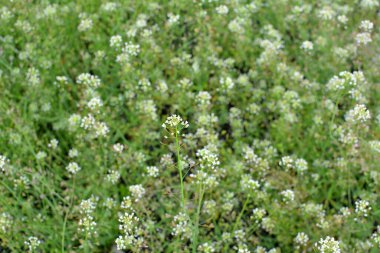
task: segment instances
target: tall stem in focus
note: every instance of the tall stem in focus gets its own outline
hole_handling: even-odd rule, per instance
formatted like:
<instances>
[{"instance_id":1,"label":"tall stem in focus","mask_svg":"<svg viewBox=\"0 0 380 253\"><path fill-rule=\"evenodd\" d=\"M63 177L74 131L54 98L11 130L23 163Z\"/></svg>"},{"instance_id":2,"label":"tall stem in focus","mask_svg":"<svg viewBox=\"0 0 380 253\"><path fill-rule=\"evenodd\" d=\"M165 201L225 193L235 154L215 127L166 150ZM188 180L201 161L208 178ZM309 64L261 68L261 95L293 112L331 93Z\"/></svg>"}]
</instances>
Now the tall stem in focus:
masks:
<instances>
[{"instance_id":1,"label":"tall stem in focus","mask_svg":"<svg viewBox=\"0 0 380 253\"><path fill-rule=\"evenodd\" d=\"M176 145L177 153L177 165L179 173L180 178L181 194L181 204L183 209L185 210L185 201L184 186L183 181L182 168L180 154L179 134L179 132L177 128L176 127L175 132Z\"/></svg>"}]
</instances>

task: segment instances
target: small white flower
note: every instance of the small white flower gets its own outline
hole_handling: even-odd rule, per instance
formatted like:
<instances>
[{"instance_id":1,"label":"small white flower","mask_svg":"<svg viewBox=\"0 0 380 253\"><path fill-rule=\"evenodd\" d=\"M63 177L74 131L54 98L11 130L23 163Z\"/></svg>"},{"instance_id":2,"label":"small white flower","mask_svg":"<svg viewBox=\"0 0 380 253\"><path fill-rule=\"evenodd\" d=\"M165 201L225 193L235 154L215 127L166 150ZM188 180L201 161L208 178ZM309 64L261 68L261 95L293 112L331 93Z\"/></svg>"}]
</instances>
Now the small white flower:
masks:
<instances>
[{"instance_id":1,"label":"small white flower","mask_svg":"<svg viewBox=\"0 0 380 253\"><path fill-rule=\"evenodd\" d=\"M369 119L370 121L371 117L370 113L364 104L357 104L356 106L347 113L345 117L347 122L354 123L366 123Z\"/></svg>"},{"instance_id":2,"label":"small white flower","mask_svg":"<svg viewBox=\"0 0 380 253\"><path fill-rule=\"evenodd\" d=\"M280 193L281 196L282 194L283 200L284 202L289 203L294 201L295 200L295 196L294 191L287 189L289 190L285 190Z\"/></svg>"},{"instance_id":3,"label":"small white flower","mask_svg":"<svg viewBox=\"0 0 380 253\"><path fill-rule=\"evenodd\" d=\"M69 152L69 156L70 158L74 158L78 156L78 150L76 149L70 149Z\"/></svg>"},{"instance_id":4,"label":"small white flower","mask_svg":"<svg viewBox=\"0 0 380 253\"><path fill-rule=\"evenodd\" d=\"M321 238L315 245L315 246L319 252L320 253L340 253L340 242L329 236L328 235L325 239Z\"/></svg>"},{"instance_id":5,"label":"small white flower","mask_svg":"<svg viewBox=\"0 0 380 253\"><path fill-rule=\"evenodd\" d=\"M175 24L179 21L180 17L179 15L174 15L173 13L169 13L168 16L168 24L171 25Z\"/></svg>"},{"instance_id":6,"label":"small white flower","mask_svg":"<svg viewBox=\"0 0 380 253\"><path fill-rule=\"evenodd\" d=\"M364 32L368 32L368 33L372 32L372 31L374 27L374 25L371 21L367 20L363 20L362 22L361 20L360 29L364 31Z\"/></svg>"},{"instance_id":7,"label":"small white flower","mask_svg":"<svg viewBox=\"0 0 380 253\"><path fill-rule=\"evenodd\" d=\"M116 36L112 36L110 39L110 47L117 48L121 47L122 43L122 37L119 35L114 35Z\"/></svg>"},{"instance_id":8,"label":"small white flower","mask_svg":"<svg viewBox=\"0 0 380 253\"><path fill-rule=\"evenodd\" d=\"M309 239L308 235L303 232L299 232L301 233L298 233L294 240L295 243L299 246L306 246L309 240Z\"/></svg>"},{"instance_id":9,"label":"small white flower","mask_svg":"<svg viewBox=\"0 0 380 253\"><path fill-rule=\"evenodd\" d=\"M117 183L120 178L120 176L121 176L119 172L115 170L109 170L107 176L107 180L113 184Z\"/></svg>"},{"instance_id":10,"label":"small white flower","mask_svg":"<svg viewBox=\"0 0 380 253\"><path fill-rule=\"evenodd\" d=\"M6 156L0 155L0 170L4 172L6 172L9 165L9 160Z\"/></svg>"},{"instance_id":11,"label":"small white flower","mask_svg":"<svg viewBox=\"0 0 380 253\"><path fill-rule=\"evenodd\" d=\"M81 20L79 25L78 26L78 30L81 32L87 31L91 29L93 25L93 21L91 19L87 18Z\"/></svg>"},{"instance_id":12,"label":"small white flower","mask_svg":"<svg viewBox=\"0 0 380 253\"><path fill-rule=\"evenodd\" d=\"M358 33L356 36L356 43L359 45L366 45L371 42L372 42L371 34L367 32L362 32L364 33Z\"/></svg>"},{"instance_id":13,"label":"small white flower","mask_svg":"<svg viewBox=\"0 0 380 253\"><path fill-rule=\"evenodd\" d=\"M98 88L101 84L101 80L97 76L89 74L90 73L83 73L78 76L76 81L78 85L79 84L83 84L91 88Z\"/></svg>"},{"instance_id":14,"label":"small white flower","mask_svg":"<svg viewBox=\"0 0 380 253\"><path fill-rule=\"evenodd\" d=\"M53 149L53 150L57 149L59 141L57 139L53 139L49 142L48 147Z\"/></svg>"},{"instance_id":15,"label":"small white flower","mask_svg":"<svg viewBox=\"0 0 380 253\"><path fill-rule=\"evenodd\" d=\"M225 15L228 14L229 10L227 6L223 5L220 6L219 5L216 9L216 12L221 15Z\"/></svg>"},{"instance_id":16,"label":"small white flower","mask_svg":"<svg viewBox=\"0 0 380 253\"><path fill-rule=\"evenodd\" d=\"M148 166L146 169L148 176L155 178L158 177L159 173L159 169L155 166Z\"/></svg>"},{"instance_id":17,"label":"small white flower","mask_svg":"<svg viewBox=\"0 0 380 253\"><path fill-rule=\"evenodd\" d=\"M96 97L92 98L87 104L87 107L91 110L96 113L99 113L100 109L103 105L103 103L101 99L99 98L101 97Z\"/></svg>"},{"instance_id":18,"label":"small white flower","mask_svg":"<svg viewBox=\"0 0 380 253\"><path fill-rule=\"evenodd\" d=\"M302 43L300 48L306 52L311 52L313 49L313 43L310 41L306 41L302 42Z\"/></svg>"},{"instance_id":19,"label":"small white flower","mask_svg":"<svg viewBox=\"0 0 380 253\"><path fill-rule=\"evenodd\" d=\"M135 202L137 202L144 196L146 192L142 185L133 185L129 187L129 192L130 190L131 194L135 200Z\"/></svg>"},{"instance_id":20,"label":"small white flower","mask_svg":"<svg viewBox=\"0 0 380 253\"><path fill-rule=\"evenodd\" d=\"M370 207L370 203L366 200L357 200L355 203L355 213L360 217L367 217L372 208Z\"/></svg>"},{"instance_id":21,"label":"small white flower","mask_svg":"<svg viewBox=\"0 0 380 253\"><path fill-rule=\"evenodd\" d=\"M188 128L189 127L189 123L188 122L183 120L180 116L174 114L174 115L169 116L165 122L165 123L162 124L162 127L168 129L175 129L178 131L184 128Z\"/></svg>"},{"instance_id":22,"label":"small white flower","mask_svg":"<svg viewBox=\"0 0 380 253\"><path fill-rule=\"evenodd\" d=\"M71 162L66 166L66 170L72 174L76 174L77 172L81 170L80 166L75 162Z\"/></svg>"},{"instance_id":23,"label":"small white flower","mask_svg":"<svg viewBox=\"0 0 380 253\"><path fill-rule=\"evenodd\" d=\"M124 148L124 145L120 143L117 143L113 145L113 149L116 153L120 153L119 154L123 152Z\"/></svg>"},{"instance_id":24,"label":"small white flower","mask_svg":"<svg viewBox=\"0 0 380 253\"><path fill-rule=\"evenodd\" d=\"M44 158L48 155L43 151L39 151L36 155L36 159L39 160L45 159Z\"/></svg>"},{"instance_id":25,"label":"small white flower","mask_svg":"<svg viewBox=\"0 0 380 253\"><path fill-rule=\"evenodd\" d=\"M41 241L36 237L32 237L34 236L30 237L24 242L25 244L28 248L28 252L34 252L38 247L41 243Z\"/></svg>"}]
</instances>

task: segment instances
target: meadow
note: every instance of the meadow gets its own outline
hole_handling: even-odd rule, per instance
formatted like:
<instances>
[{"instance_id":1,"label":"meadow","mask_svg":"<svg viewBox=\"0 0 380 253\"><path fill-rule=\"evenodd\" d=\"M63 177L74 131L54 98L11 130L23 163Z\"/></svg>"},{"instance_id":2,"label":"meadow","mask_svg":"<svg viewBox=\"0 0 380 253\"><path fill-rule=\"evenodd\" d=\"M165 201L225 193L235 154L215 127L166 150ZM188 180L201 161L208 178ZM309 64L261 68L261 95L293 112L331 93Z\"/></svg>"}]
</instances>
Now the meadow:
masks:
<instances>
[{"instance_id":1,"label":"meadow","mask_svg":"<svg viewBox=\"0 0 380 253\"><path fill-rule=\"evenodd\" d=\"M130 253L134 252L213 253L380 253L380 36L379 31L380 0L116 0L109 2L105 0L0 0L0 252L59 253Z\"/></svg>"}]
</instances>

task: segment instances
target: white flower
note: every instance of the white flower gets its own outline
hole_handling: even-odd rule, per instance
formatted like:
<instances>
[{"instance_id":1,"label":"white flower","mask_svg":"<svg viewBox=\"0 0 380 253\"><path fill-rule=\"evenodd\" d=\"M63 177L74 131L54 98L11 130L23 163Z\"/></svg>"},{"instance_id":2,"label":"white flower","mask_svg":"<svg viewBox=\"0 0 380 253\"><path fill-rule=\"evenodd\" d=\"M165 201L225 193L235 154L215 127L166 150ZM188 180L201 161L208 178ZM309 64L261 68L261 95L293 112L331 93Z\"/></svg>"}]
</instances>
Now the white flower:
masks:
<instances>
[{"instance_id":1,"label":"white flower","mask_svg":"<svg viewBox=\"0 0 380 253\"><path fill-rule=\"evenodd\" d=\"M216 7L216 12L221 15L225 15L228 14L229 9L228 8L227 6L223 5Z\"/></svg>"},{"instance_id":2,"label":"white flower","mask_svg":"<svg viewBox=\"0 0 380 253\"><path fill-rule=\"evenodd\" d=\"M79 25L78 26L78 30L81 32L87 31L91 29L93 25L93 21L91 19L87 18L81 20Z\"/></svg>"},{"instance_id":3,"label":"white flower","mask_svg":"<svg viewBox=\"0 0 380 253\"><path fill-rule=\"evenodd\" d=\"M240 183L243 190L254 191L256 191L260 186L259 182L253 179L248 175L243 175Z\"/></svg>"},{"instance_id":4,"label":"white flower","mask_svg":"<svg viewBox=\"0 0 380 253\"><path fill-rule=\"evenodd\" d=\"M280 162L279 163L280 166L285 168L287 170L294 168L294 161L292 157L288 156L283 156L285 157L282 157Z\"/></svg>"},{"instance_id":5,"label":"white flower","mask_svg":"<svg viewBox=\"0 0 380 253\"><path fill-rule=\"evenodd\" d=\"M106 137L109 132L109 128L106 123L102 122L100 122L95 125L95 135L96 137L103 136L101 137Z\"/></svg>"},{"instance_id":6,"label":"white flower","mask_svg":"<svg viewBox=\"0 0 380 253\"><path fill-rule=\"evenodd\" d=\"M140 52L140 46L131 42L127 42L124 45L123 49L122 47L122 53L117 56L116 61L116 62L123 63L128 63L130 59L131 56L137 56Z\"/></svg>"},{"instance_id":7,"label":"white flower","mask_svg":"<svg viewBox=\"0 0 380 253\"><path fill-rule=\"evenodd\" d=\"M213 243L206 242L198 246L198 250L199 252L210 253L216 252L215 246L214 243Z\"/></svg>"},{"instance_id":8,"label":"white flower","mask_svg":"<svg viewBox=\"0 0 380 253\"><path fill-rule=\"evenodd\" d=\"M232 78L230 77L221 77L219 81L222 88L222 89L226 91L230 90L234 88L235 84Z\"/></svg>"},{"instance_id":9,"label":"white flower","mask_svg":"<svg viewBox=\"0 0 380 253\"><path fill-rule=\"evenodd\" d=\"M309 239L308 235L303 232L299 232L301 233L298 233L294 240L295 243L300 246L306 246L309 240Z\"/></svg>"},{"instance_id":10,"label":"white flower","mask_svg":"<svg viewBox=\"0 0 380 253\"><path fill-rule=\"evenodd\" d=\"M92 98L87 104L87 107L91 110L97 113L99 113L99 109L103 106L103 104L102 100L98 97L96 97Z\"/></svg>"},{"instance_id":11,"label":"white flower","mask_svg":"<svg viewBox=\"0 0 380 253\"><path fill-rule=\"evenodd\" d=\"M189 123L188 122L183 120L180 116L174 114L174 115L169 116L166 120L165 123L162 124L162 127L168 129L174 129L178 131L184 128L188 128L189 127Z\"/></svg>"},{"instance_id":12,"label":"white flower","mask_svg":"<svg viewBox=\"0 0 380 253\"><path fill-rule=\"evenodd\" d=\"M86 200L82 200L79 206L80 210L79 210L81 214L85 214L89 215L89 214L93 213L96 207L96 202L95 202L97 198L93 196L92 197Z\"/></svg>"},{"instance_id":13,"label":"white flower","mask_svg":"<svg viewBox=\"0 0 380 253\"><path fill-rule=\"evenodd\" d=\"M368 32L368 33L372 32L374 25L371 21L367 20L363 20L362 22L361 20L360 29L364 31L364 32Z\"/></svg>"},{"instance_id":14,"label":"white flower","mask_svg":"<svg viewBox=\"0 0 380 253\"><path fill-rule=\"evenodd\" d=\"M159 169L155 166L149 166L146 168L148 176L156 178L159 174Z\"/></svg>"},{"instance_id":15,"label":"white flower","mask_svg":"<svg viewBox=\"0 0 380 253\"><path fill-rule=\"evenodd\" d=\"M179 15L174 15L173 13L169 13L168 16L168 24L171 25L175 24L179 21L180 17Z\"/></svg>"},{"instance_id":16,"label":"white flower","mask_svg":"<svg viewBox=\"0 0 380 253\"><path fill-rule=\"evenodd\" d=\"M303 159L297 159L295 162L294 166L297 172L301 174L301 175L306 171L308 170L308 166L307 162Z\"/></svg>"},{"instance_id":17,"label":"white flower","mask_svg":"<svg viewBox=\"0 0 380 253\"><path fill-rule=\"evenodd\" d=\"M4 172L6 172L7 169L9 165L9 160L6 156L0 155L0 170Z\"/></svg>"},{"instance_id":18,"label":"white flower","mask_svg":"<svg viewBox=\"0 0 380 253\"><path fill-rule=\"evenodd\" d=\"M379 4L378 0L363 0L361 1L360 2L360 6L364 8L365 9L369 10L379 6Z\"/></svg>"},{"instance_id":19,"label":"white flower","mask_svg":"<svg viewBox=\"0 0 380 253\"><path fill-rule=\"evenodd\" d=\"M96 223L94 220L94 217L90 215L86 215L81 218L80 219L78 225L79 225L77 229L86 234L86 237L88 237L92 235L97 233L95 229L97 224Z\"/></svg>"},{"instance_id":20,"label":"white flower","mask_svg":"<svg viewBox=\"0 0 380 253\"><path fill-rule=\"evenodd\" d=\"M202 148L204 149L197 150L196 154L198 158L199 162L199 165L201 169L209 169L213 171L216 171L218 168L220 164L218 155L212 152L206 148Z\"/></svg>"},{"instance_id":21,"label":"white flower","mask_svg":"<svg viewBox=\"0 0 380 253\"><path fill-rule=\"evenodd\" d=\"M88 115L82 118L80 126L85 129L87 130L92 129L95 125L96 122L94 116L93 118L92 114L88 114Z\"/></svg>"},{"instance_id":22,"label":"white flower","mask_svg":"<svg viewBox=\"0 0 380 253\"><path fill-rule=\"evenodd\" d=\"M356 43L359 45L366 45L371 42L372 42L371 34L367 32L362 32L364 33L360 33L356 35Z\"/></svg>"},{"instance_id":23,"label":"white flower","mask_svg":"<svg viewBox=\"0 0 380 253\"><path fill-rule=\"evenodd\" d=\"M69 154L68 154L70 158L74 158L78 156L78 150L76 149L70 149L69 152Z\"/></svg>"},{"instance_id":24,"label":"white flower","mask_svg":"<svg viewBox=\"0 0 380 253\"><path fill-rule=\"evenodd\" d=\"M320 253L340 253L340 242L329 236L328 235L325 239L321 238L315 245L315 246L319 252Z\"/></svg>"},{"instance_id":25,"label":"white flower","mask_svg":"<svg viewBox=\"0 0 380 253\"><path fill-rule=\"evenodd\" d=\"M196 97L196 102L197 102L199 106L203 107L208 105L210 104L211 96L209 93L210 92L204 91L200 91Z\"/></svg>"},{"instance_id":26,"label":"white flower","mask_svg":"<svg viewBox=\"0 0 380 253\"><path fill-rule=\"evenodd\" d=\"M231 21L230 21L228 25L228 29L232 32L234 32L238 34L242 34L246 31L245 30L243 25L246 23L244 19L240 18L236 18Z\"/></svg>"},{"instance_id":27,"label":"white flower","mask_svg":"<svg viewBox=\"0 0 380 253\"><path fill-rule=\"evenodd\" d=\"M349 111L348 112L345 117L347 122L354 123L366 123L369 119L370 121L371 117L370 113L364 104L357 104L354 108Z\"/></svg>"},{"instance_id":28,"label":"white flower","mask_svg":"<svg viewBox=\"0 0 380 253\"><path fill-rule=\"evenodd\" d=\"M371 239L378 245L379 248L380 246L380 226L377 226L377 230L371 235Z\"/></svg>"},{"instance_id":29,"label":"white flower","mask_svg":"<svg viewBox=\"0 0 380 253\"><path fill-rule=\"evenodd\" d=\"M117 183L120 178L120 176L121 176L119 172L115 170L109 170L107 176L107 180L113 184Z\"/></svg>"},{"instance_id":30,"label":"white flower","mask_svg":"<svg viewBox=\"0 0 380 253\"><path fill-rule=\"evenodd\" d=\"M81 116L78 114L74 114L70 116L68 120L69 126L69 130L73 130L78 126L80 125L81 120Z\"/></svg>"},{"instance_id":31,"label":"white flower","mask_svg":"<svg viewBox=\"0 0 380 253\"><path fill-rule=\"evenodd\" d=\"M126 249L131 245L136 248L143 246L144 240L142 236L142 230L140 225L139 224L139 218L137 217L136 216L134 212L130 210L127 210L129 211L122 214L119 214L119 228L122 234L116 240L117 249L122 250Z\"/></svg>"},{"instance_id":32,"label":"white flower","mask_svg":"<svg viewBox=\"0 0 380 253\"><path fill-rule=\"evenodd\" d=\"M40 73L37 68L32 67L30 68L29 68L27 73L26 78L28 82L31 86L35 86L39 84L40 82Z\"/></svg>"},{"instance_id":33,"label":"white flower","mask_svg":"<svg viewBox=\"0 0 380 253\"><path fill-rule=\"evenodd\" d=\"M90 73L83 73L78 76L76 81L78 85L79 84L83 84L91 88L98 88L101 84L101 80L97 76L89 74Z\"/></svg>"},{"instance_id":34,"label":"white flower","mask_svg":"<svg viewBox=\"0 0 380 253\"><path fill-rule=\"evenodd\" d=\"M114 35L116 36L112 36L110 39L110 47L117 48L121 47L122 43L122 37L119 35Z\"/></svg>"},{"instance_id":35,"label":"white flower","mask_svg":"<svg viewBox=\"0 0 380 253\"><path fill-rule=\"evenodd\" d=\"M77 172L81 170L80 166L75 162L71 162L66 166L66 170L72 174L76 174Z\"/></svg>"},{"instance_id":36,"label":"white flower","mask_svg":"<svg viewBox=\"0 0 380 253\"><path fill-rule=\"evenodd\" d=\"M337 18L338 21L344 25L348 22L348 20L347 16L343 15L339 15Z\"/></svg>"},{"instance_id":37,"label":"white flower","mask_svg":"<svg viewBox=\"0 0 380 253\"><path fill-rule=\"evenodd\" d=\"M122 50L123 53L133 56L137 56L140 52L140 46L136 44L134 44L131 42L126 42L124 45L123 49Z\"/></svg>"},{"instance_id":38,"label":"white flower","mask_svg":"<svg viewBox=\"0 0 380 253\"><path fill-rule=\"evenodd\" d=\"M138 185L133 185L129 187L129 192L130 190L131 194L135 200L135 202L137 202L144 196L146 192L142 185L140 184Z\"/></svg>"},{"instance_id":39,"label":"white flower","mask_svg":"<svg viewBox=\"0 0 380 253\"><path fill-rule=\"evenodd\" d=\"M119 154L123 152L124 148L124 145L120 143L117 143L113 145L113 149L116 153L120 153Z\"/></svg>"},{"instance_id":40,"label":"white flower","mask_svg":"<svg viewBox=\"0 0 380 253\"><path fill-rule=\"evenodd\" d=\"M53 150L57 149L59 141L56 139L52 139L48 145L48 147L52 148Z\"/></svg>"},{"instance_id":41,"label":"white flower","mask_svg":"<svg viewBox=\"0 0 380 253\"><path fill-rule=\"evenodd\" d=\"M294 191L287 189L289 190L285 190L280 193L280 195L284 196L283 197L283 201L287 203L293 202L295 198L295 196Z\"/></svg>"},{"instance_id":42,"label":"white flower","mask_svg":"<svg viewBox=\"0 0 380 253\"><path fill-rule=\"evenodd\" d=\"M34 252L38 247L41 243L41 241L36 237L32 237L34 236L30 237L24 242L25 244L28 248L28 252Z\"/></svg>"},{"instance_id":43,"label":"white flower","mask_svg":"<svg viewBox=\"0 0 380 253\"><path fill-rule=\"evenodd\" d=\"M110 12L116 10L119 5L118 3L112 2L107 2L101 5L101 9L103 9L105 11Z\"/></svg>"},{"instance_id":44,"label":"white flower","mask_svg":"<svg viewBox=\"0 0 380 253\"><path fill-rule=\"evenodd\" d=\"M190 220L189 216L186 214L182 212L175 216L174 217L173 221L175 225L172 231L172 235L177 236L181 236L181 238L190 238L191 234L191 225L189 224Z\"/></svg>"},{"instance_id":45,"label":"white flower","mask_svg":"<svg viewBox=\"0 0 380 253\"><path fill-rule=\"evenodd\" d=\"M302 43L300 48L306 52L309 52L313 50L313 43L310 41L306 41L302 42Z\"/></svg>"},{"instance_id":46,"label":"white flower","mask_svg":"<svg viewBox=\"0 0 380 253\"><path fill-rule=\"evenodd\" d=\"M13 219L11 215L7 213L1 213L0 216L0 229L1 229L3 233L7 233L11 227L13 223Z\"/></svg>"},{"instance_id":47,"label":"white flower","mask_svg":"<svg viewBox=\"0 0 380 253\"><path fill-rule=\"evenodd\" d=\"M371 148L373 150L379 153L380 153L380 141L371 141L370 140L369 145Z\"/></svg>"},{"instance_id":48,"label":"white flower","mask_svg":"<svg viewBox=\"0 0 380 253\"><path fill-rule=\"evenodd\" d=\"M39 151L36 155L36 159L39 160L45 159L44 158L48 155L43 151Z\"/></svg>"},{"instance_id":49,"label":"white flower","mask_svg":"<svg viewBox=\"0 0 380 253\"><path fill-rule=\"evenodd\" d=\"M355 212L358 216L363 217L367 217L369 212L370 212L372 208L370 206L369 202L365 200L357 200L355 203Z\"/></svg>"},{"instance_id":50,"label":"white flower","mask_svg":"<svg viewBox=\"0 0 380 253\"><path fill-rule=\"evenodd\" d=\"M260 223L265 216L267 212L266 211L265 209L261 208L256 208L252 210L253 214L252 218L254 219L255 223Z\"/></svg>"},{"instance_id":51,"label":"white flower","mask_svg":"<svg viewBox=\"0 0 380 253\"><path fill-rule=\"evenodd\" d=\"M5 6L1 8L0 11L0 19L5 20L9 19L13 17L13 13L6 7Z\"/></svg>"}]
</instances>

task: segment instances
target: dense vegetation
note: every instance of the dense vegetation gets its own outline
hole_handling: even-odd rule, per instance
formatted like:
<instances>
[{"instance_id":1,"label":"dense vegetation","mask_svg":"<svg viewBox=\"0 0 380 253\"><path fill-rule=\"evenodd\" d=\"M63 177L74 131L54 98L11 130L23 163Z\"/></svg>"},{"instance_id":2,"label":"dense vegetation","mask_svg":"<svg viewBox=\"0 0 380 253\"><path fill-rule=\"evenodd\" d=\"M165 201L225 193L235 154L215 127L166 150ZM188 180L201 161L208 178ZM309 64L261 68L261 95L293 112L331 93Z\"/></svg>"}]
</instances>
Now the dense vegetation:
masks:
<instances>
[{"instance_id":1,"label":"dense vegetation","mask_svg":"<svg viewBox=\"0 0 380 253\"><path fill-rule=\"evenodd\" d=\"M0 236L1 252L180 252L297 253L380 252L380 120L379 85L380 69L379 0L374 0L197 0L160 1L146 0L123 0L112 2L97 0L58 1L0 0Z\"/></svg>"}]
</instances>

